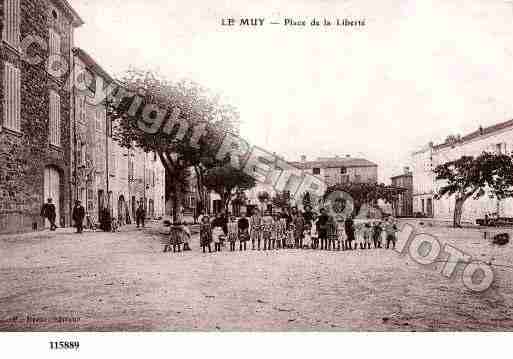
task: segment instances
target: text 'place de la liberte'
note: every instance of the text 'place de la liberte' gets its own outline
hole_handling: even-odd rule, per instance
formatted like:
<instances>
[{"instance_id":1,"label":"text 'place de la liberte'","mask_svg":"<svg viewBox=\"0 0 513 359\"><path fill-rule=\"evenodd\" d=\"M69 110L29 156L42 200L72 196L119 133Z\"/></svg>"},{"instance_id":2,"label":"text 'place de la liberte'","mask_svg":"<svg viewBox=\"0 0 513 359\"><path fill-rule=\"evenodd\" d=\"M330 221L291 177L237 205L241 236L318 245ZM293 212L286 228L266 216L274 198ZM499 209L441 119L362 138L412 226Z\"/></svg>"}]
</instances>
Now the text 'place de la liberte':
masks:
<instances>
[{"instance_id":1,"label":"text 'place de la liberte'","mask_svg":"<svg viewBox=\"0 0 513 359\"><path fill-rule=\"evenodd\" d=\"M278 18L252 17L232 18L234 17L221 18L220 22L221 26L232 27L252 27L275 26L279 25L289 27L306 27L329 26L352 27L362 27L366 25L365 19L358 19L340 18L336 17L332 18L319 17L301 18L288 17Z\"/></svg>"}]
</instances>

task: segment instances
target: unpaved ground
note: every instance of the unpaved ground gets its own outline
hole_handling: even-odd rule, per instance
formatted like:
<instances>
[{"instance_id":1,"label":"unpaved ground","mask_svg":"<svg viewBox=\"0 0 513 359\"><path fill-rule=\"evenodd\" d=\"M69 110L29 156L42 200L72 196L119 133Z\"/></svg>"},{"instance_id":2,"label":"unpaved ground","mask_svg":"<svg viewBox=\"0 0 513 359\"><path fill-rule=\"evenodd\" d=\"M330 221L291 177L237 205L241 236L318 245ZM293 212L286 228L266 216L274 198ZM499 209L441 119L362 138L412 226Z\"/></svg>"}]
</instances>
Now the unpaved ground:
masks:
<instances>
[{"instance_id":1,"label":"unpaved ground","mask_svg":"<svg viewBox=\"0 0 513 359\"><path fill-rule=\"evenodd\" d=\"M407 256L402 256L390 250L373 250L346 252L331 252L307 250L262 251L210 254L200 253L196 241L192 252L176 254L162 252L158 231L151 229L139 231L132 227L125 227L122 232L113 234L87 233L79 236L65 232L0 237L0 330L97 331L174 330L370 330L374 331L479 330L513 330L512 245L498 249L484 241L480 231L427 227L422 231L436 234L442 242L450 243L479 259L494 262L495 281L491 288L483 293L475 293L463 287L460 271L452 280L440 276L441 263L427 267L416 264Z\"/></svg>"}]
</instances>

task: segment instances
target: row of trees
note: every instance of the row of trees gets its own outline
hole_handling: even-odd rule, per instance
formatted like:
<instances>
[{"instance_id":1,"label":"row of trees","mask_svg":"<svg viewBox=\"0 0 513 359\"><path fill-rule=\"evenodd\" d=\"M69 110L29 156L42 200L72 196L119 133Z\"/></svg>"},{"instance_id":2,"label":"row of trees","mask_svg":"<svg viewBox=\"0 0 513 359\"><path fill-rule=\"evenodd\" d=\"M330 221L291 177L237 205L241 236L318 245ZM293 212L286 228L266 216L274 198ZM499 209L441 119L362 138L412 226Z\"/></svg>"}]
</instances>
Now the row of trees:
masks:
<instances>
[{"instance_id":1,"label":"row of trees","mask_svg":"<svg viewBox=\"0 0 513 359\"><path fill-rule=\"evenodd\" d=\"M166 171L166 198L173 203L174 221L183 206L184 194L188 192L193 172L199 198L199 210L203 211L206 205L208 191L214 191L219 194L225 207L235 198L236 194L255 185L253 178L229 166L230 157L220 160L215 157L226 132L236 132L240 124L239 112L232 106L221 101L220 96L192 81L171 82L155 72L132 69L124 74L118 81L122 86L122 91L138 94L142 101L137 111L130 111L135 97L127 97L118 103L108 102L108 114L113 122L113 137L125 148L139 147L148 152L153 152L158 155ZM149 119L159 124L158 128L152 128L150 132L139 125ZM202 135L199 139L194 138L193 128L203 128ZM156 105L154 110L148 114L142 113L146 105Z\"/></svg>"}]
</instances>

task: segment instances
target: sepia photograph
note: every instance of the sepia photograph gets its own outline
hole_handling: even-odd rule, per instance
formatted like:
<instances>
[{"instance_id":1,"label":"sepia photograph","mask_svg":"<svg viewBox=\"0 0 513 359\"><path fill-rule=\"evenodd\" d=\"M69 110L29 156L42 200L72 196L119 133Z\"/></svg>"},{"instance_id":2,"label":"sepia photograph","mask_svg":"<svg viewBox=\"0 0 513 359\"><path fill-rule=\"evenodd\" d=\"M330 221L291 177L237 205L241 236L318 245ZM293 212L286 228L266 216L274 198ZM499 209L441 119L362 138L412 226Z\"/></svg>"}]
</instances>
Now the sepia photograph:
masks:
<instances>
[{"instance_id":1,"label":"sepia photograph","mask_svg":"<svg viewBox=\"0 0 513 359\"><path fill-rule=\"evenodd\" d=\"M358 0L201 1L151 0L1 0L0 5L1 44L0 101L0 331L5 335L47 333L46 351L79 351L81 343L68 333L263 333L277 335L290 333L331 335L428 332L511 332L513 322L513 1L501 0Z\"/></svg>"}]
</instances>

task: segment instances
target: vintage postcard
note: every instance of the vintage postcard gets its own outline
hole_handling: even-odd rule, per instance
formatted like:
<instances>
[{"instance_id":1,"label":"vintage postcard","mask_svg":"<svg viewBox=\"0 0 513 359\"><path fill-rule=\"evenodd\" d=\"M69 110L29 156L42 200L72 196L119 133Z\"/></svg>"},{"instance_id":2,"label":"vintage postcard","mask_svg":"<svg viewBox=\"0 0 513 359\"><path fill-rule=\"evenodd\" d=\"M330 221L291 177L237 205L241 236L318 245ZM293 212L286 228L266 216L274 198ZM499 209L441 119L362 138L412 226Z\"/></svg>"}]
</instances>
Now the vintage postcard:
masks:
<instances>
[{"instance_id":1,"label":"vintage postcard","mask_svg":"<svg viewBox=\"0 0 513 359\"><path fill-rule=\"evenodd\" d=\"M0 88L0 330L5 333L134 332L324 332L504 332L513 329L513 12L513 2L500 0L271 1L79 0L3 0L0 4L2 30ZM47 344L53 351L78 351L81 343L59 334Z\"/></svg>"}]
</instances>

